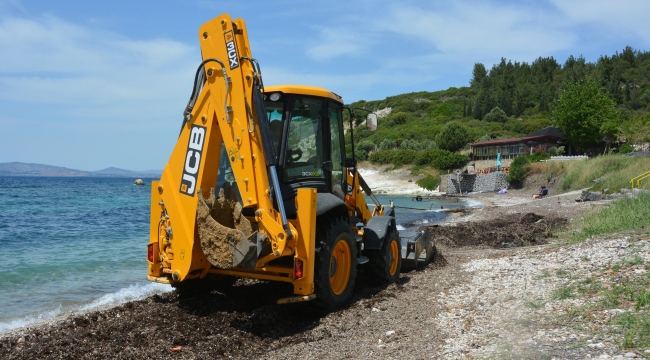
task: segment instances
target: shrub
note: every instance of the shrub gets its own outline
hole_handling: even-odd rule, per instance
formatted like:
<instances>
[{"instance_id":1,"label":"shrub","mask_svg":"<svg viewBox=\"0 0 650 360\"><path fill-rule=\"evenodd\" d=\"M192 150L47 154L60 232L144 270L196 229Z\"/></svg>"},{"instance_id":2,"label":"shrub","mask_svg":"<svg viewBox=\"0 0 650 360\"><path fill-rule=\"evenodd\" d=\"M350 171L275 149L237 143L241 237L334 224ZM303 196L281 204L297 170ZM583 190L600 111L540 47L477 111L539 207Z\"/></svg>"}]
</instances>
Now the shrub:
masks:
<instances>
[{"instance_id":1,"label":"shrub","mask_svg":"<svg viewBox=\"0 0 650 360\"><path fill-rule=\"evenodd\" d=\"M552 155L546 152L536 152L531 155L528 155L527 157L530 162L537 162L543 160L549 159L550 157Z\"/></svg>"},{"instance_id":2,"label":"shrub","mask_svg":"<svg viewBox=\"0 0 650 360\"><path fill-rule=\"evenodd\" d=\"M391 158L391 162L395 165L404 165L411 164L414 162L416 155L416 151L408 149L398 150L394 151Z\"/></svg>"},{"instance_id":3,"label":"shrub","mask_svg":"<svg viewBox=\"0 0 650 360\"><path fill-rule=\"evenodd\" d=\"M362 128L358 128L354 129L354 135L355 141L359 141L359 140L367 138L374 134L372 132L368 130L364 127L360 127Z\"/></svg>"},{"instance_id":4,"label":"shrub","mask_svg":"<svg viewBox=\"0 0 650 360\"><path fill-rule=\"evenodd\" d=\"M419 180L417 180L416 184L425 189L430 190L434 190L438 187L440 180L439 176L435 176L427 175L427 176Z\"/></svg>"},{"instance_id":5,"label":"shrub","mask_svg":"<svg viewBox=\"0 0 650 360\"><path fill-rule=\"evenodd\" d=\"M428 165L431 164L434 157L434 151L432 150L424 150L426 151L421 151L416 154L416 157L414 161L415 164L420 166L424 165Z\"/></svg>"},{"instance_id":6,"label":"shrub","mask_svg":"<svg viewBox=\"0 0 650 360\"><path fill-rule=\"evenodd\" d=\"M369 153L375 150L375 145L372 141L368 140L363 140L356 145L355 150L362 150L366 152L367 153Z\"/></svg>"},{"instance_id":7,"label":"shrub","mask_svg":"<svg viewBox=\"0 0 650 360\"><path fill-rule=\"evenodd\" d=\"M378 150L369 155L369 160L370 162L376 164L390 164L392 161L392 154L393 150Z\"/></svg>"},{"instance_id":8,"label":"shrub","mask_svg":"<svg viewBox=\"0 0 650 360\"><path fill-rule=\"evenodd\" d=\"M461 167L467 160L467 156L456 153L446 151L440 154L436 158L435 156L431 164L434 168L442 170L447 169L453 169Z\"/></svg>"},{"instance_id":9,"label":"shrub","mask_svg":"<svg viewBox=\"0 0 650 360\"><path fill-rule=\"evenodd\" d=\"M454 169L459 167L467 160L466 156L457 153L453 153L449 151L435 148L430 149L419 151L416 155L414 161L415 165L430 165L437 169L443 170L446 169Z\"/></svg>"},{"instance_id":10,"label":"shrub","mask_svg":"<svg viewBox=\"0 0 650 360\"><path fill-rule=\"evenodd\" d=\"M406 140L402 142L401 141L400 148L405 149L418 150L422 150L435 147L435 142L430 140L427 140L420 142L416 140L412 139L408 140Z\"/></svg>"},{"instance_id":11,"label":"shrub","mask_svg":"<svg viewBox=\"0 0 650 360\"><path fill-rule=\"evenodd\" d=\"M397 145L395 141L396 140L388 139L384 139L379 145L379 149L382 150L389 150L394 149Z\"/></svg>"},{"instance_id":12,"label":"shrub","mask_svg":"<svg viewBox=\"0 0 650 360\"><path fill-rule=\"evenodd\" d=\"M626 154L635 150L634 149L630 144L625 143L618 148L618 152L622 154Z\"/></svg>"},{"instance_id":13,"label":"shrub","mask_svg":"<svg viewBox=\"0 0 650 360\"><path fill-rule=\"evenodd\" d=\"M407 114L403 112L401 112L394 114L392 117L392 121L396 124L405 124L407 120Z\"/></svg>"},{"instance_id":14,"label":"shrub","mask_svg":"<svg viewBox=\"0 0 650 360\"><path fill-rule=\"evenodd\" d=\"M554 146L553 146L546 151L552 156L555 156L557 152L557 148Z\"/></svg>"},{"instance_id":15,"label":"shrub","mask_svg":"<svg viewBox=\"0 0 650 360\"><path fill-rule=\"evenodd\" d=\"M358 148L355 148L355 157L357 161L364 161L368 159L368 153L366 150Z\"/></svg>"},{"instance_id":16,"label":"shrub","mask_svg":"<svg viewBox=\"0 0 650 360\"><path fill-rule=\"evenodd\" d=\"M507 174L506 180L510 183L520 183L526 175L526 168L530 161L526 155L518 157L511 163L508 175Z\"/></svg>"}]
</instances>

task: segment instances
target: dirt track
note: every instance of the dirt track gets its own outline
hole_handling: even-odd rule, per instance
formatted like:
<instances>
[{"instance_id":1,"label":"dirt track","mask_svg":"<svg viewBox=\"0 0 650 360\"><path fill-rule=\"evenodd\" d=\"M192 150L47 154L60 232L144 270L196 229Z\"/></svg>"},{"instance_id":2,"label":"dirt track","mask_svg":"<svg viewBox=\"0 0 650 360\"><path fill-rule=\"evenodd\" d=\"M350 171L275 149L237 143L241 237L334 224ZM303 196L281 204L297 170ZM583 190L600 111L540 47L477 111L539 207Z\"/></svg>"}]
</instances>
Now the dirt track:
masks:
<instances>
[{"instance_id":1,"label":"dirt track","mask_svg":"<svg viewBox=\"0 0 650 360\"><path fill-rule=\"evenodd\" d=\"M545 243L552 234L549 229L567 221L558 217L541 220L541 216L529 214L510 214L500 222L490 221L460 223L451 227L432 227L427 230L433 235L441 254L426 270L403 273L399 282L388 287L372 286L361 270L353 303L346 309L328 314L317 310L312 304L276 305L275 300L291 292L286 284L241 280L225 293L214 291L208 294L194 295L171 293L125 304L109 310L77 316L57 324L31 328L0 340L0 356L12 359L25 358L219 358L223 357L244 358L330 358L379 356L403 357L407 358L436 356L448 336L433 320L442 309L432 298L470 280L460 268L461 264L471 259L503 256L504 252L492 249Z\"/></svg>"}]
</instances>

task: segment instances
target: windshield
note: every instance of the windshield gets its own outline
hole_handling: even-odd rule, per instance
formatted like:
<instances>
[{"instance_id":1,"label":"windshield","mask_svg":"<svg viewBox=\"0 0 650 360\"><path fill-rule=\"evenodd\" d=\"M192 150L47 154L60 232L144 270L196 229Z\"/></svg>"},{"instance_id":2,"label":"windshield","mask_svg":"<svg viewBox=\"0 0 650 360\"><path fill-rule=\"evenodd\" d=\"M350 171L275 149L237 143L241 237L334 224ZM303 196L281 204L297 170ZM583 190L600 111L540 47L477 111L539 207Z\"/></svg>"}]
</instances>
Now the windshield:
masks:
<instances>
[{"instance_id":1,"label":"windshield","mask_svg":"<svg viewBox=\"0 0 650 360\"><path fill-rule=\"evenodd\" d=\"M323 172L321 168L322 161L324 161L323 150L323 119L327 116L326 109L326 103L321 98L301 97L299 98L293 98L285 158L284 181L291 181L300 178L324 178Z\"/></svg>"}]
</instances>

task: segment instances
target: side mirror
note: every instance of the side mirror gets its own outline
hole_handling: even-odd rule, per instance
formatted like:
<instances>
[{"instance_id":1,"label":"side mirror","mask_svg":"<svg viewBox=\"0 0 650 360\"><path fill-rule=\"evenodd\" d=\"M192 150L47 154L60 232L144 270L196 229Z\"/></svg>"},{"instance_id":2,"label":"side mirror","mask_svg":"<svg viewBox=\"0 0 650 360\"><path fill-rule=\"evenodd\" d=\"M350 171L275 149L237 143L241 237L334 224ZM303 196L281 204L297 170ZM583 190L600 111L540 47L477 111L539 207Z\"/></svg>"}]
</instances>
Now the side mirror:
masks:
<instances>
[{"instance_id":1,"label":"side mirror","mask_svg":"<svg viewBox=\"0 0 650 360\"><path fill-rule=\"evenodd\" d=\"M366 124L367 130L372 131L376 131L377 129L377 114L373 113L369 113L366 117Z\"/></svg>"}]
</instances>

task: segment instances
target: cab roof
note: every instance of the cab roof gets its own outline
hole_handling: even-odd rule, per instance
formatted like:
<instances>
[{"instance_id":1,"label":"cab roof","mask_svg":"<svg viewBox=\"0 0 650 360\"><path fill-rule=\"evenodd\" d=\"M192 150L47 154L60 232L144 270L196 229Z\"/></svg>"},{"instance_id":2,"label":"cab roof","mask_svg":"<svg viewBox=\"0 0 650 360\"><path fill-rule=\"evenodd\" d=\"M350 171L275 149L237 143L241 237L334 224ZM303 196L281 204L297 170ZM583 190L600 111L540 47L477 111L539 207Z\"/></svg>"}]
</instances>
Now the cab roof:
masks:
<instances>
[{"instance_id":1,"label":"cab roof","mask_svg":"<svg viewBox=\"0 0 650 360\"><path fill-rule=\"evenodd\" d=\"M264 92L268 94L274 92L281 92L285 94L294 94L323 97L329 98L339 103L343 104L343 100L342 97L326 89L319 87L300 85L288 84L284 85L264 86Z\"/></svg>"}]
</instances>

